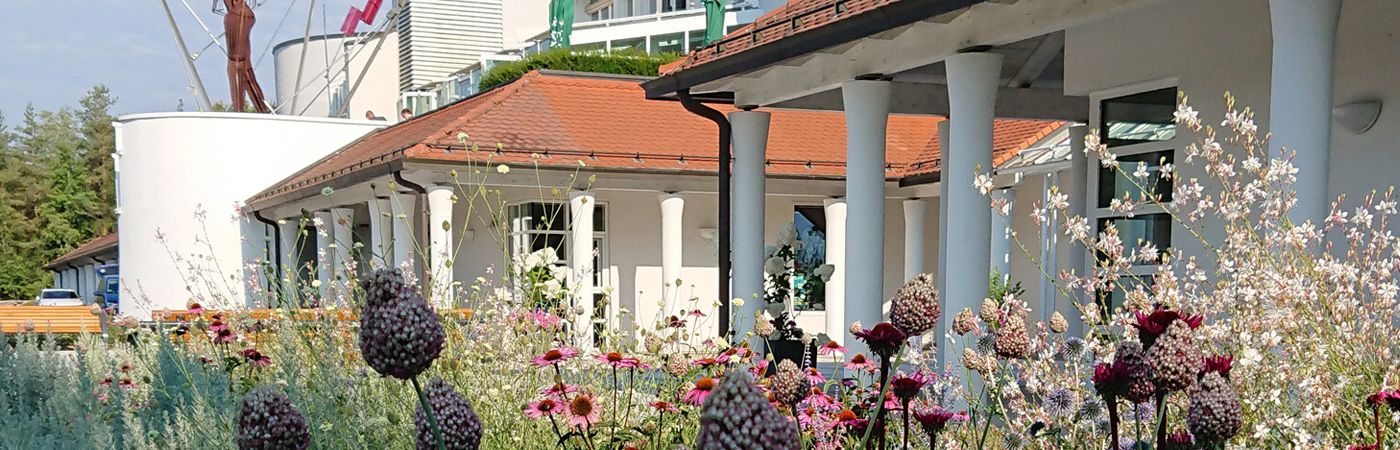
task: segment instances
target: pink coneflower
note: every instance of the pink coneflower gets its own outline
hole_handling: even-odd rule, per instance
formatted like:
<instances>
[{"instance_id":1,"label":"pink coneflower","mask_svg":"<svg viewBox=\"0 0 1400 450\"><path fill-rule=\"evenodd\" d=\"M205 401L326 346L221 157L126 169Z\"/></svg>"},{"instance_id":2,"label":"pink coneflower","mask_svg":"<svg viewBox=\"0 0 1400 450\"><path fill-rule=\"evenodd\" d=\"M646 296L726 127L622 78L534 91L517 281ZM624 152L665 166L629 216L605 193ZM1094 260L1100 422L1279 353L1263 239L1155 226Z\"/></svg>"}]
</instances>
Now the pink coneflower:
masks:
<instances>
[{"instance_id":1,"label":"pink coneflower","mask_svg":"<svg viewBox=\"0 0 1400 450\"><path fill-rule=\"evenodd\" d=\"M659 401L648 404L660 412L664 413L667 412L681 412L671 404L667 402L663 401Z\"/></svg>"},{"instance_id":2,"label":"pink coneflower","mask_svg":"<svg viewBox=\"0 0 1400 450\"><path fill-rule=\"evenodd\" d=\"M807 398L801 403L813 407L818 407L824 409L831 409L840 406L834 397L827 394L819 387L815 386L811 388L811 392Z\"/></svg>"},{"instance_id":3,"label":"pink coneflower","mask_svg":"<svg viewBox=\"0 0 1400 450\"><path fill-rule=\"evenodd\" d=\"M882 322L870 329L854 332L853 335L867 344L867 345L874 354L888 360L906 339L906 334L888 323Z\"/></svg>"},{"instance_id":4,"label":"pink coneflower","mask_svg":"<svg viewBox=\"0 0 1400 450\"><path fill-rule=\"evenodd\" d=\"M753 364L748 370L755 378L761 378L766 371L768 364L768 360L764 359Z\"/></svg>"},{"instance_id":5,"label":"pink coneflower","mask_svg":"<svg viewBox=\"0 0 1400 450\"><path fill-rule=\"evenodd\" d=\"M245 359L256 367L263 368L271 365L271 359L262 354L256 349L249 348L241 352Z\"/></svg>"},{"instance_id":6,"label":"pink coneflower","mask_svg":"<svg viewBox=\"0 0 1400 450\"><path fill-rule=\"evenodd\" d=\"M698 309L689 312L688 315L695 317L706 317L706 315Z\"/></svg>"},{"instance_id":7,"label":"pink coneflower","mask_svg":"<svg viewBox=\"0 0 1400 450\"><path fill-rule=\"evenodd\" d=\"M919 392L928 382L925 376L921 372L917 372L909 376L902 375L896 376L890 383L890 389L893 394L903 402L908 402L915 398Z\"/></svg>"},{"instance_id":8,"label":"pink coneflower","mask_svg":"<svg viewBox=\"0 0 1400 450\"><path fill-rule=\"evenodd\" d=\"M642 365L639 360L635 358L625 357L621 354L617 352L608 353L596 356L597 360L603 363L611 366L616 369L640 368Z\"/></svg>"},{"instance_id":9,"label":"pink coneflower","mask_svg":"<svg viewBox=\"0 0 1400 450\"><path fill-rule=\"evenodd\" d=\"M575 392L580 389L576 386L572 386L562 383L556 383L549 387L540 390L540 395L556 398L560 398L565 394Z\"/></svg>"},{"instance_id":10,"label":"pink coneflower","mask_svg":"<svg viewBox=\"0 0 1400 450\"><path fill-rule=\"evenodd\" d=\"M725 353L722 353L716 357L696 359L691 362L692 365L696 365L705 368L715 365L727 363L730 359L729 355Z\"/></svg>"},{"instance_id":11,"label":"pink coneflower","mask_svg":"<svg viewBox=\"0 0 1400 450\"><path fill-rule=\"evenodd\" d=\"M187 314L191 316L198 316L202 314L205 310L199 303L190 303L188 306Z\"/></svg>"},{"instance_id":12,"label":"pink coneflower","mask_svg":"<svg viewBox=\"0 0 1400 450\"><path fill-rule=\"evenodd\" d=\"M560 410L561 405L552 399L547 398L536 402L530 403L525 410L525 414L531 418L538 418L555 414Z\"/></svg>"},{"instance_id":13,"label":"pink coneflower","mask_svg":"<svg viewBox=\"0 0 1400 450\"><path fill-rule=\"evenodd\" d=\"M114 378L110 376L109 376L99 383L100 386L109 386L114 382Z\"/></svg>"},{"instance_id":14,"label":"pink coneflower","mask_svg":"<svg viewBox=\"0 0 1400 450\"><path fill-rule=\"evenodd\" d=\"M820 355L829 356L843 354L848 350L835 341L831 341L819 348Z\"/></svg>"},{"instance_id":15,"label":"pink coneflower","mask_svg":"<svg viewBox=\"0 0 1400 450\"><path fill-rule=\"evenodd\" d=\"M872 360L867 359L864 354L858 353L852 357L851 360L843 364L843 367L849 370L872 370L876 367L876 363Z\"/></svg>"},{"instance_id":16,"label":"pink coneflower","mask_svg":"<svg viewBox=\"0 0 1400 450\"><path fill-rule=\"evenodd\" d=\"M929 406L931 407L915 409L912 415L915 420L921 425L925 432L931 435L935 435L943 431L947 424L958 421L961 414L946 410L938 406Z\"/></svg>"},{"instance_id":17,"label":"pink coneflower","mask_svg":"<svg viewBox=\"0 0 1400 450\"><path fill-rule=\"evenodd\" d=\"M209 327L209 330L217 333L228 330L228 326L221 320L216 317L211 323Z\"/></svg>"},{"instance_id":18,"label":"pink coneflower","mask_svg":"<svg viewBox=\"0 0 1400 450\"><path fill-rule=\"evenodd\" d=\"M565 414L567 422L572 425L584 429L588 428L593 424L598 423L600 419L601 405L594 402L594 396L587 394L580 394L573 399L569 404Z\"/></svg>"},{"instance_id":19,"label":"pink coneflower","mask_svg":"<svg viewBox=\"0 0 1400 450\"><path fill-rule=\"evenodd\" d=\"M685 320L673 315L668 318L667 323L667 328L683 328L686 324Z\"/></svg>"},{"instance_id":20,"label":"pink coneflower","mask_svg":"<svg viewBox=\"0 0 1400 450\"><path fill-rule=\"evenodd\" d=\"M694 388L683 396L682 401L688 404L698 406L702 405L706 397L708 397L717 384L712 378L706 377L696 381Z\"/></svg>"},{"instance_id":21,"label":"pink coneflower","mask_svg":"<svg viewBox=\"0 0 1400 450\"><path fill-rule=\"evenodd\" d=\"M119 383L119 388L129 389L133 389L137 388L137 384L134 383L131 379L127 378L122 378Z\"/></svg>"},{"instance_id":22,"label":"pink coneflower","mask_svg":"<svg viewBox=\"0 0 1400 450\"><path fill-rule=\"evenodd\" d=\"M565 347L556 349L551 349L544 354L533 359L532 362L535 366L540 367L556 364L563 361L577 356L579 351Z\"/></svg>"},{"instance_id":23,"label":"pink coneflower","mask_svg":"<svg viewBox=\"0 0 1400 450\"><path fill-rule=\"evenodd\" d=\"M806 376L810 382L814 385L818 385L827 382L823 375L818 372L816 368L812 367L808 367L805 371Z\"/></svg>"},{"instance_id":24,"label":"pink coneflower","mask_svg":"<svg viewBox=\"0 0 1400 450\"><path fill-rule=\"evenodd\" d=\"M224 330L218 331L214 339L215 342L220 343L229 343L233 342L237 339L237 335L231 331L225 328Z\"/></svg>"},{"instance_id":25,"label":"pink coneflower","mask_svg":"<svg viewBox=\"0 0 1400 450\"><path fill-rule=\"evenodd\" d=\"M861 423L865 420L859 418L856 413L849 409L844 409L836 416L836 420L832 424L833 426L846 425L856 425Z\"/></svg>"}]
</instances>

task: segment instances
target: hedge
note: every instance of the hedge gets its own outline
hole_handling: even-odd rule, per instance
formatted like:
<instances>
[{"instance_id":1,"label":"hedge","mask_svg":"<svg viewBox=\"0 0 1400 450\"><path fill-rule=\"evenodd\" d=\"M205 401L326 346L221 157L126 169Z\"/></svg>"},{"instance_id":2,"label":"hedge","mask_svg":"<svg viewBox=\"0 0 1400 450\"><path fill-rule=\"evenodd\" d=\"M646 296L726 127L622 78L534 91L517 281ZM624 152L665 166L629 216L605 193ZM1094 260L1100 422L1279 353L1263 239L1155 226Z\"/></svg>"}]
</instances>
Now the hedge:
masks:
<instances>
[{"instance_id":1,"label":"hedge","mask_svg":"<svg viewBox=\"0 0 1400 450\"><path fill-rule=\"evenodd\" d=\"M650 54L639 52L590 53L573 52L567 48L558 48L531 55L520 60L494 66L482 80L479 87L482 91L507 83L531 71L540 69L615 74L647 76L657 76L659 66L676 60L680 56L675 54Z\"/></svg>"}]
</instances>

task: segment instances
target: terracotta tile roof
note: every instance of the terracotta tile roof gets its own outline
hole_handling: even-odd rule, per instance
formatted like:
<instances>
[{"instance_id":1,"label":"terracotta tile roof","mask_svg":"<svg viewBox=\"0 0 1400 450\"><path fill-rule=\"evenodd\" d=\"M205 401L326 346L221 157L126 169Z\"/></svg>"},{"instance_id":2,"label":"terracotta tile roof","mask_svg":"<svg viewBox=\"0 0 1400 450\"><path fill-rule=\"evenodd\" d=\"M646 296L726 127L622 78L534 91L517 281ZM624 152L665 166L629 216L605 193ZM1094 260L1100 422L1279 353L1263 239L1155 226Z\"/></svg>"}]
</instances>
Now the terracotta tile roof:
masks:
<instances>
[{"instance_id":1,"label":"terracotta tile roof","mask_svg":"<svg viewBox=\"0 0 1400 450\"><path fill-rule=\"evenodd\" d=\"M98 255L108 251L116 249L118 244L118 232L113 232L108 234L94 239L48 263L43 267L46 269L52 269L69 262L78 260L86 257ZM81 262L86 264L86 261Z\"/></svg>"},{"instance_id":2,"label":"terracotta tile roof","mask_svg":"<svg viewBox=\"0 0 1400 450\"><path fill-rule=\"evenodd\" d=\"M251 204L294 192L336 185L335 179L398 161L433 162L486 162L511 165L538 165L543 168L577 168L582 161L587 170L714 173L718 170L717 129L712 122L687 112L678 102L647 100L637 78L606 75L534 71L509 84L365 136L250 199ZM840 112L773 111L768 150L770 176L842 178L845 171L845 119ZM942 117L890 116L888 131L887 158L890 178L936 171L937 125ZM1058 126L1058 122L997 120L998 161L1002 161ZM729 105L714 105L724 114L736 110ZM465 134L465 145L457 136Z\"/></svg>"}]
</instances>

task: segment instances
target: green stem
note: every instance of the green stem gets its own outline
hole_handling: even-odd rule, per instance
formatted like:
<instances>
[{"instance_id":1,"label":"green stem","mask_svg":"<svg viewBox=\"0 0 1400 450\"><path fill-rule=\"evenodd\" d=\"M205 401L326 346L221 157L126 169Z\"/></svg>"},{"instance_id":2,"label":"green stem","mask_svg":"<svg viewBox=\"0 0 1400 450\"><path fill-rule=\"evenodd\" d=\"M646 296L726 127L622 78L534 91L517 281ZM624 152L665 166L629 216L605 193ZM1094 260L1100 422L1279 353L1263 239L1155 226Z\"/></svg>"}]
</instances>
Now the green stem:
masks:
<instances>
[{"instance_id":1,"label":"green stem","mask_svg":"<svg viewBox=\"0 0 1400 450\"><path fill-rule=\"evenodd\" d=\"M437 446L439 450L446 450L445 442L439 425L436 419L435 414L429 404L426 396L421 387L416 376L410 378L413 386L418 395L420 404L424 411L436 441Z\"/></svg>"},{"instance_id":2,"label":"green stem","mask_svg":"<svg viewBox=\"0 0 1400 450\"><path fill-rule=\"evenodd\" d=\"M882 362L880 380L881 389L876 399L876 411L867 426L866 431L861 441L861 449L869 449L869 442L872 432L879 420L883 419L884 409L884 399L888 389L888 373L890 369L890 364L887 358L882 358ZM902 351L903 343L895 351L897 355L894 366L897 367L902 363Z\"/></svg>"}]
</instances>

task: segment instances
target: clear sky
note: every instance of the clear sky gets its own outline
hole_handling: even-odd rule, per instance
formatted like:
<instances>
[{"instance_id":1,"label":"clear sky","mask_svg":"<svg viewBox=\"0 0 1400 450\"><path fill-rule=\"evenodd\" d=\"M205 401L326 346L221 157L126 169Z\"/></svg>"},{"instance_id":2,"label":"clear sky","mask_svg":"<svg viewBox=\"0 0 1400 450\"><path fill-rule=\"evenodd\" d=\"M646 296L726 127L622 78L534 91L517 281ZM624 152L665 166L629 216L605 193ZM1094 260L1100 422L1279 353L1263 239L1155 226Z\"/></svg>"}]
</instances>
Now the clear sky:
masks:
<instances>
[{"instance_id":1,"label":"clear sky","mask_svg":"<svg viewBox=\"0 0 1400 450\"><path fill-rule=\"evenodd\" d=\"M18 122L27 103L44 110L73 105L95 84L105 84L119 99L112 111L116 114L174 111L182 100L186 111L198 110L197 103L159 0L0 0L0 90L0 109L11 128ZM271 44L302 37L311 0L253 0L264 2L257 8L258 22L251 34L258 79L268 98L275 97ZM222 32L222 18L211 11L212 0L167 0L191 52L198 52L213 40L190 12L191 8L216 36ZM213 101L228 102L227 59L218 47L210 46L195 63ZM317 0L312 34L337 33L350 6L363 6L365 0ZM386 1L377 19L382 21L390 3ZM370 29L361 23L361 31Z\"/></svg>"}]
</instances>

